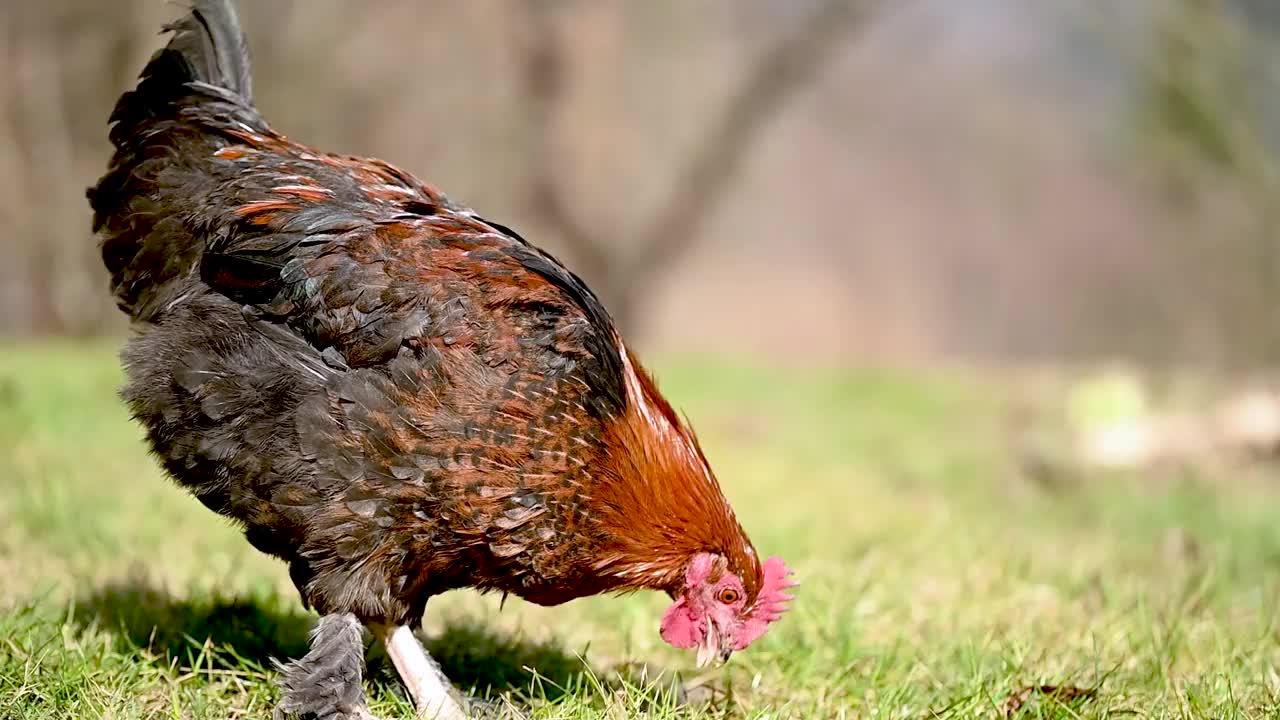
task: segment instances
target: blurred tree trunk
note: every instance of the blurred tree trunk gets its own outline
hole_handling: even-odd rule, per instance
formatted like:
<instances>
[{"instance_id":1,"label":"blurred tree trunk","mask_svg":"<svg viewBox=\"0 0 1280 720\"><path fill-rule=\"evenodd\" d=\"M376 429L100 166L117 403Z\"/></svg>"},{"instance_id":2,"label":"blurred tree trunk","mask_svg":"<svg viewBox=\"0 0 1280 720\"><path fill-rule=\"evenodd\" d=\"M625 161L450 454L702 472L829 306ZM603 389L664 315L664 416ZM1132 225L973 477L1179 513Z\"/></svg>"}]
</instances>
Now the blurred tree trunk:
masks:
<instances>
[{"instance_id":1,"label":"blurred tree trunk","mask_svg":"<svg viewBox=\"0 0 1280 720\"><path fill-rule=\"evenodd\" d=\"M111 3L87 3L76 0L52 0L44 4L24 3L0 4L0 196L12 211L0 213L0 247L10 263L4 281L12 285L9 295L24 309L4 319L3 331L51 335L87 335L101 332L117 316L105 288L105 272L96 253L84 191L107 163L107 116L121 88L137 73L142 52L136 15L140 2L123 0Z\"/></svg>"}]
</instances>

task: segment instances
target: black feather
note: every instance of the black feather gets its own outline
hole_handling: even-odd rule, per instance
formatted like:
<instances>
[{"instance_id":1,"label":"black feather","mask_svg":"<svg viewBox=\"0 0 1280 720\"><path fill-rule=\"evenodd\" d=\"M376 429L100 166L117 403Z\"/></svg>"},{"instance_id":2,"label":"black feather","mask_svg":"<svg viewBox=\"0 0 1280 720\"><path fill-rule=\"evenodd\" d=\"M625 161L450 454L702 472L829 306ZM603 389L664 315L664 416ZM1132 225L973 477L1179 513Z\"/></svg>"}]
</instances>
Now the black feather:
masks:
<instances>
[{"instance_id":1,"label":"black feather","mask_svg":"<svg viewBox=\"0 0 1280 720\"><path fill-rule=\"evenodd\" d=\"M189 131L195 114L217 119L215 125L265 130L266 126L252 105L249 55L231 0L197 0L189 15L165 27L173 36L147 63L135 88L121 96L110 117L110 139L116 150L109 171L86 194L94 211L93 230L102 236L102 254L118 304L135 319L152 320L173 298L169 282L191 272L203 248L203 238L189 226L184 207L195 198L208 197L217 189L208 166L220 142L216 134ZM172 162L178 156L188 159L182 163Z\"/></svg>"},{"instance_id":2,"label":"black feather","mask_svg":"<svg viewBox=\"0 0 1280 720\"><path fill-rule=\"evenodd\" d=\"M364 668L362 629L355 617L349 614L333 614L321 618L312 633L310 652L303 658L279 667L283 672L280 684L284 694L274 713L275 720L293 716L310 720L368 717L360 712L366 707L362 684Z\"/></svg>"}]
</instances>

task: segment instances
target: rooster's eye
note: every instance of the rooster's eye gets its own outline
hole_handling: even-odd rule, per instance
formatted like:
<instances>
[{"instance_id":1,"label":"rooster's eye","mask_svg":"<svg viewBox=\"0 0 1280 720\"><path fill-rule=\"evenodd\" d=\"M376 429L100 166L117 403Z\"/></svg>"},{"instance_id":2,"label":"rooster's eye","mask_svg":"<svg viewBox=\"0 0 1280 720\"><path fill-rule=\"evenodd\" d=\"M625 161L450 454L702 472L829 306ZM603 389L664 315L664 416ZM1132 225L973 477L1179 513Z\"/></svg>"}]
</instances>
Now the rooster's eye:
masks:
<instances>
[{"instance_id":1,"label":"rooster's eye","mask_svg":"<svg viewBox=\"0 0 1280 720\"><path fill-rule=\"evenodd\" d=\"M735 603L739 598L738 590L728 587L723 589L718 593L717 598L721 603L728 605Z\"/></svg>"}]
</instances>

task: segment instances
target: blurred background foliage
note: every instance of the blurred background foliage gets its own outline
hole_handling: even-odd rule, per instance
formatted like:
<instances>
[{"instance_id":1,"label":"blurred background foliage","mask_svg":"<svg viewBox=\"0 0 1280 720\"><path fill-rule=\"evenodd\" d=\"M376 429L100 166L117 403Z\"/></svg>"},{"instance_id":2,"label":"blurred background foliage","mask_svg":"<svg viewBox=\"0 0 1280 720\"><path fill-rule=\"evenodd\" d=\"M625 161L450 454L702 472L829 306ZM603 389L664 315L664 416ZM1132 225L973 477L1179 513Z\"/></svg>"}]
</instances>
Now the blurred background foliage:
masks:
<instances>
[{"instance_id":1,"label":"blurred background foliage","mask_svg":"<svg viewBox=\"0 0 1280 720\"><path fill-rule=\"evenodd\" d=\"M469 0L465 2L272 0L241 3L254 57L258 103L278 130L317 147L390 159L562 256L597 288L628 331L650 347L758 353L783 358L991 362L1133 360L1149 365L1238 370L1268 367L1280 356L1277 150L1280 146L1280 4L1267 0L594 0ZM0 1L0 194L0 335L23 336L120 334L124 321L109 301L83 195L107 160L106 117L158 41L154 30L177 10L160 0Z\"/></svg>"}]
</instances>

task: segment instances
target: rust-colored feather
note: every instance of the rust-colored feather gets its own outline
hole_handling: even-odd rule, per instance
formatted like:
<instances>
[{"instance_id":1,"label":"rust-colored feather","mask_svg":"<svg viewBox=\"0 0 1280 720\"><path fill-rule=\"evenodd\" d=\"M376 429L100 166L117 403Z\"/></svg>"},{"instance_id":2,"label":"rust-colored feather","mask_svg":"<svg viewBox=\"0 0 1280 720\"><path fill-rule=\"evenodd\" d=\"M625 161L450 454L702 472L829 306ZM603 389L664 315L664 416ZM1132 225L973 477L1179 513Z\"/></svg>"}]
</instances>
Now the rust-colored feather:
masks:
<instances>
[{"instance_id":1,"label":"rust-colored feather","mask_svg":"<svg viewBox=\"0 0 1280 720\"><path fill-rule=\"evenodd\" d=\"M596 562L597 568L640 586L655 587L674 592L680 585L689 559L698 552L718 553L727 559L730 570L743 579L751 601L758 595L761 581L760 564L750 542L729 506L691 428L681 421L637 359L624 349L630 402L626 413L609 426L606 437L610 481L602 485L601 510L615 540Z\"/></svg>"},{"instance_id":2,"label":"rust-colored feather","mask_svg":"<svg viewBox=\"0 0 1280 720\"><path fill-rule=\"evenodd\" d=\"M296 209L297 206L292 202L283 200L258 200L241 206L233 210L236 214L247 217L262 213L278 210L284 211Z\"/></svg>"}]
</instances>

